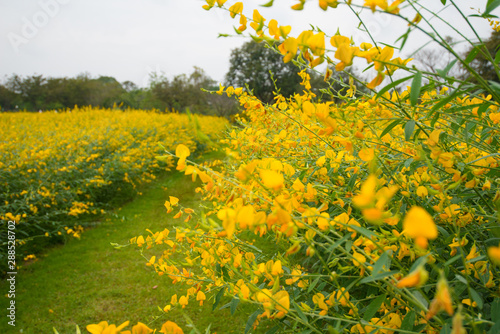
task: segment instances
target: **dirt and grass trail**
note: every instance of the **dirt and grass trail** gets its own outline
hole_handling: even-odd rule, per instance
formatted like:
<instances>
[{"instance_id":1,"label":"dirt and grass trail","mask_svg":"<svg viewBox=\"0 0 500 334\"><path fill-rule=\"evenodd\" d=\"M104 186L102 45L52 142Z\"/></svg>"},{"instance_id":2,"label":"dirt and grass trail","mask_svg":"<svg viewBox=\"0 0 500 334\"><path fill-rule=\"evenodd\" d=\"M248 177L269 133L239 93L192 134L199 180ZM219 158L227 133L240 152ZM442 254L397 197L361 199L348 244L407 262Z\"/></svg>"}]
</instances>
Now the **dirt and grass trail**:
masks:
<instances>
[{"instance_id":1,"label":"dirt and grass trail","mask_svg":"<svg viewBox=\"0 0 500 334\"><path fill-rule=\"evenodd\" d=\"M23 266L18 272L16 280L16 327L8 325L6 316L7 298L2 298L1 305L4 314L0 323L0 333L21 333L38 334L53 333L53 326L62 334L75 333L75 325L79 325L82 333L86 333L86 325L103 321L118 324L128 320L135 325L139 320L153 328L160 328L162 323L168 320L175 321L188 334L191 330L182 312L191 318L202 333L211 324L211 333L243 333L250 310L242 306L234 316L230 315L229 308L211 313L212 306L201 307L192 301L185 310L175 309L165 314L158 307L163 308L174 293L183 294L185 290L184 286L171 284L167 277L157 275L140 255L138 247L113 248L110 243L127 244L129 239L134 236L147 234L146 229L158 231L187 223L166 214L164 203L169 195L180 198L184 207L198 208L201 197L195 193L196 185L180 173L173 172L159 178L144 189L142 195L102 218L98 226L83 233L80 240L72 239L66 245L49 249L33 263ZM0 285L3 296L8 292L7 281L3 280Z\"/></svg>"}]
</instances>

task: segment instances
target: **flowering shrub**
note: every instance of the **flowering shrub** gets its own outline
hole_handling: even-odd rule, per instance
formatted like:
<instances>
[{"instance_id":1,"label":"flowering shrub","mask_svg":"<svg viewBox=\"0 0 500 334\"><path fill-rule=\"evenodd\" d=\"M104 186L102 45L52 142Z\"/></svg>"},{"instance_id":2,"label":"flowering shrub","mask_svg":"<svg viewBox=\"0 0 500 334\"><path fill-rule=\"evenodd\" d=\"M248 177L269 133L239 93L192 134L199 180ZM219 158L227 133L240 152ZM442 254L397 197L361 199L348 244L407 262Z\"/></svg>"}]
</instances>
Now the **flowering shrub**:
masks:
<instances>
[{"instance_id":1,"label":"flowering shrub","mask_svg":"<svg viewBox=\"0 0 500 334\"><path fill-rule=\"evenodd\" d=\"M102 214L111 202L132 197L136 192L139 184L153 181L158 173L172 165L172 160L158 161L155 157L162 149L159 144L165 148L171 148L181 142L194 150L202 141L196 137L195 123L189 120L189 116L174 113L164 114L135 110L120 111L89 108L77 108L63 113L48 112L40 114L26 113L0 113L0 123L3 130L0 145L0 184L2 188L0 195L0 220L16 220L17 243L22 244L36 237L70 234L78 238L83 229L78 222L84 216ZM198 126L211 137L225 128L227 122L220 118L200 116ZM7 243L7 229L1 229L0 243ZM3 246L3 252L8 248Z\"/></svg>"},{"instance_id":2,"label":"flowering shrub","mask_svg":"<svg viewBox=\"0 0 500 334\"><path fill-rule=\"evenodd\" d=\"M484 81L470 65L471 59L463 59L437 34L427 34L453 54L478 84L447 76L449 68L440 72L441 82L431 75L406 66L411 59L394 58L394 49L365 43L358 46L347 35L328 36L332 49L325 44L325 32L309 30L291 38L291 28L266 19L255 9L251 19L243 14L243 2L238 2L227 8L231 17L240 16L238 33L246 31L248 21L256 40L273 42L286 61L295 61L297 66L313 68L325 61L338 71L352 65L354 57L364 58L375 73L366 86L372 94L355 99L353 83L347 84L342 104L317 100L311 89L307 72L301 71L303 92L287 99L277 94L273 104L266 105L240 88L221 87L219 94L236 95L245 115L222 142L228 155L223 164L210 168L189 161L190 149L184 145L176 146L177 169L203 184L198 188L207 202L200 211L182 206L182 200L171 196L165 204L167 212L187 221L196 216L196 228L177 227L131 238L130 243L146 249L158 248L157 254L147 259L147 264L174 284L185 283L186 289L171 297L163 312L211 300L214 310L224 295L232 300L226 305L234 314L240 302L254 304L256 311L249 318L244 333L250 332L266 320L276 325L270 332L308 333L479 333L500 331L500 259L498 211L500 200L498 172L499 152L500 91L498 84ZM419 1L346 1L318 1L323 10L343 5L355 10L365 7L401 18L410 25L405 40L414 28L427 33L427 11ZM397 70L410 72L408 76L378 88ZM483 16L490 19L490 14L500 3L489 0ZM207 0L204 8L224 7L225 0ZM492 56L478 44L476 53L485 53L497 73L499 69ZM411 86L400 92L395 86L411 79ZM292 8L300 11L306 2L301 0ZM261 247L264 240L273 242L273 247ZM329 80L332 69L328 67L324 79ZM405 9L415 17L409 19Z\"/></svg>"}]
</instances>

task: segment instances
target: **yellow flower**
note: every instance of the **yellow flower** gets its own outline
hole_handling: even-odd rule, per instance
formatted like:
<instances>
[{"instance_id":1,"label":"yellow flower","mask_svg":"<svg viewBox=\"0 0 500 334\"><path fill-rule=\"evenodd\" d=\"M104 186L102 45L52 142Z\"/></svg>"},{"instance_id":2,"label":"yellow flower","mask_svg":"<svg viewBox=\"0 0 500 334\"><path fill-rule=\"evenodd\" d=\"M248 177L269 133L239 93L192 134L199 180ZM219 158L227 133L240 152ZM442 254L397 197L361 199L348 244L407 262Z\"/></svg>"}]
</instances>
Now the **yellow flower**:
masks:
<instances>
[{"instance_id":1,"label":"yellow flower","mask_svg":"<svg viewBox=\"0 0 500 334\"><path fill-rule=\"evenodd\" d=\"M148 334L153 332L154 331L144 324L140 322L138 322L137 325L133 326L132 330L132 334Z\"/></svg>"},{"instance_id":2,"label":"yellow flower","mask_svg":"<svg viewBox=\"0 0 500 334\"><path fill-rule=\"evenodd\" d=\"M438 234L437 228L432 218L428 212L424 209L417 206L413 206L407 213L403 222L404 233L409 236L413 238L418 246L424 249L427 248L428 242L428 238L432 240L437 238Z\"/></svg>"},{"instance_id":3,"label":"yellow flower","mask_svg":"<svg viewBox=\"0 0 500 334\"><path fill-rule=\"evenodd\" d=\"M446 280L442 274L437 284L437 289L435 297L431 303L427 314L425 319L431 319L435 315L442 310L445 310L450 316L453 315L453 309L452 302L448 285Z\"/></svg>"},{"instance_id":4,"label":"yellow flower","mask_svg":"<svg viewBox=\"0 0 500 334\"><path fill-rule=\"evenodd\" d=\"M493 246L488 248L488 255L492 263L497 265L500 266L500 247Z\"/></svg>"},{"instance_id":5,"label":"yellow flower","mask_svg":"<svg viewBox=\"0 0 500 334\"><path fill-rule=\"evenodd\" d=\"M365 149L361 149L358 154L361 160L368 162L374 159L375 155L375 153L374 149L368 148L363 148Z\"/></svg>"},{"instance_id":6,"label":"yellow flower","mask_svg":"<svg viewBox=\"0 0 500 334\"><path fill-rule=\"evenodd\" d=\"M405 277L400 280L397 284L396 286L399 288L414 287L419 287L426 283L426 282L428 278L428 273L425 269L423 264L419 266L415 269L415 270Z\"/></svg>"},{"instance_id":7,"label":"yellow flower","mask_svg":"<svg viewBox=\"0 0 500 334\"><path fill-rule=\"evenodd\" d=\"M200 302L200 306L204 305L203 304L203 301L206 300L206 297L204 293L200 290L201 291L198 291L197 295L196 300Z\"/></svg>"},{"instance_id":8,"label":"yellow flower","mask_svg":"<svg viewBox=\"0 0 500 334\"><path fill-rule=\"evenodd\" d=\"M188 305L188 298L185 296L181 296L179 299L179 303L182 307L183 308Z\"/></svg>"},{"instance_id":9,"label":"yellow flower","mask_svg":"<svg viewBox=\"0 0 500 334\"><path fill-rule=\"evenodd\" d=\"M283 175L275 171L265 169L260 171L260 175L262 179L262 181L265 187L270 188L277 190L281 189L284 185L284 180Z\"/></svg>"},{"instance_id":10,"label":"yellow flower","mask_svg":"<svg viewBox=\"0 0 500 334\"><path fill-rule=\"evenodd\" d=\"M243 9L243 3L241 2L237 2L229 8L230 15L233 19L237 14L241 14Z\"/></svg>"},{"instance_id":11,"label":"yellow flower","mask_svg":"<svg viewBox=\"0 0 500 334\"><path fill-rule=\"evenodd\" d=\"M162 330L161 328L160 333L169 334L184 334L183 330L175 323L171 321L166 321L162 326Z\"/></svg>"},{"instance_id":12,"label":"yellow flower","mask_svg":"<svg viewBox=\"0 0 500 334\"><path fill-rule=\"evenodd\" d=\"M129 324L129 320L123 323L119 326L113 325L115 324L110 325L105 321L103 321L98 324L92 324L87 326L86 329L92 334L97 334L120 333L121 330Z\"/></svg>"}]
</instances>

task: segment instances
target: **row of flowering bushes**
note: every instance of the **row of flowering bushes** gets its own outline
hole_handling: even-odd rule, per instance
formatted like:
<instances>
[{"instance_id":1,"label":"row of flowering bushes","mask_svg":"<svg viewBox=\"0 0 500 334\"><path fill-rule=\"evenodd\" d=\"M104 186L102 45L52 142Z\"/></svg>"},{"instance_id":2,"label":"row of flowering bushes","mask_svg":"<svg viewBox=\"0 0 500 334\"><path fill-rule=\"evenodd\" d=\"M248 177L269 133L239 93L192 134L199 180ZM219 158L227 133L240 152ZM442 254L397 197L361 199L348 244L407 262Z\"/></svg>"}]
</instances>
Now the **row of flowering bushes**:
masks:
<instances>
[{"instance_id":1,"label":"row of flowering bushes","mask_svg":"<svg viewBox=\"0 0 500 334\"><path fill-rule=\"evenodd\" d=\"M177 218L196 216L196 228L177 227L134 237L129 242L156 255L146 257L147 264L173 284L185 283L185 289L170 297L163 309L167 317L170 310L208 301L215 310L224 295L232 300L227 305L234 314L240 302L253 304L255 309L246 326L235 330L246 333L259 330L261 322L270 322L275 326L268 333L500 333L500 235L498 213L500 202L499 154L500 86L484 81L469 64L479 52L490 60L493 70L500 74L497 62L481 43L474 44L475 51L466 60L459 56L432 26L428 19L438 17L418 0L376 0L356 1L319 0L319 6L325 10L344 6L356 13L366 9L401 18L409 26L402 43L411 43L410 31L419 29L455 56L457 60L437 76L406 67L411 59L394 58L394 48L366 43L355 45L352 39L339 33L331 36L315 27L292 38L290 26L281 26L274 20L268 21L255 9L252 16L244 14L242 1L225 8L233 19L239 16L238 35L251 26L253 39L268 42L289 61L294 61L297 66L313 68L325 62L331 65L326 71L324 80L329 80L333 68L339 72L352 65L355 57L367 60L368 70L377 72L364 86L372 93L355 99L354 77L343 92L328 92L346 101L341 104L318 101L311 91L308 72L301 71L303 92L289 98L277 94L273 104L267 105L240 89L220 87L219 94L236 95L243 110L240 126L227 134L222 143L226 148L227 157L224 164L212 169L189 161L190 151L184 144L176 147L177 169L202 181L198 191L204 194L206 202L201 210L183 207L183 199L170 197L164 207ZM446 77L450 67L459 62L478 81ZM499 1L488 1L483 17L492 20L491 12L500 5ZM92 333L103 333L114 325L102 324L86 327ZM159 331L165 333L182 333L186 325L176 318L180 325ZM204 8L225 7L226 0L207 0ZM441 0L443 11L454 8L463 13L454 1ZM407 71L408 77L394 81L395 70ZM400 91L394 88L409 79L412 85ZM275 246L259 248L260 240L271 241ZM292 8L300 11L307 1L300 0ZM375 91L387 79L392 82ZM146 326L144 332L154 332Z\"/></svg>"},{"instance_id":2,"label":"row of flowering bushes","mask_svg":"<svg viewBox=\"0 0 500 334\"><path fill-rule=\"evenodd\" d=\"M78 237L82 230L77 221L93 215L100 215L113 204L133 197L138 191L137 185L153 181L158 173L173 165L171 160L158 161L155 157L162 148L171 148L182 142L194 150L200 142L196 136L197 128L212 136L222 131L227 123L221 118L200 116L197 123L187 115L173 113L163 114L138 110L125 111L93 108L76 108L62 113L50 112L40 113L0 113L2 133L0 140L0 220L5 222L9 220L17 222L15 230L18 245L39 237L71 234ZM0 245L8 240L6 223L0 234ZM2 247L3 255L8 247Z\"/></svg>"}]
</instances>

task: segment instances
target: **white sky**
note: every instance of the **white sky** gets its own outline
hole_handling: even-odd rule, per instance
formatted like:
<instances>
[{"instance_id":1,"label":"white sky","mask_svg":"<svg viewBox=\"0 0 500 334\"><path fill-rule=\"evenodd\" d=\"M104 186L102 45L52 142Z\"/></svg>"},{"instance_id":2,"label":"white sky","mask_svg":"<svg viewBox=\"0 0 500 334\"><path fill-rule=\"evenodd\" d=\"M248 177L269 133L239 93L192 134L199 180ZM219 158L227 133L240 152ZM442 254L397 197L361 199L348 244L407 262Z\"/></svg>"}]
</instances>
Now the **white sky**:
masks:
<instances>
[{"instance_id":1,"label":"white sky","mask_svg":"<svg viewBox=\"0 0 500 334\"><path fill-rule=\"evenodd\" d=\"M241 46L248 38L237 37L217 38L219 33L234 34L233 25L239 26L238 19L232 20L226 12L215 8L207 12L201 8L204 2L199 0L0 0L0 81L14 73L21 75L41 74L50 77L71 77L87 71L94 77L101 75L113 76L120 82L130 80L141 86L147 86L150 72L163 72L169 77L179 74L192 72L194 66L202 67L214 80L221 81L228 70L231 49ZM293 12L289 7L298 1L277 0L272 8L257 7L269 0L245 0L244 13L251 16L251 9L257 8L268 21L274 17L281 25L292 25L292 35L296 36L312 22L328 34L334 34L339 26L343 35L357 34L355 40L357 44L361 41L355 17L346 6L324 12L318 8L316 0L309 2L303 12ZM397 19L379 14L373 16L369 10L365 10L363 16L377 39L390 44L408 28ZM452 9L441 16L461 30L472 36L466 25ZM487 0L454 0L471 14L470 6L484 9ZM491 31L486 20L472 19L482 37L488 37ZM414 43L405 48L403 56L426 41L417 34ZM441 2L437 0L423 0L437 9L442 8ZM452 34L450 29L443 27L439 30L446 34ZM363 0L354 0L353 3L363 3ZM231 5L235 0L226 2Z\"/></svg>"}]
</instances>

